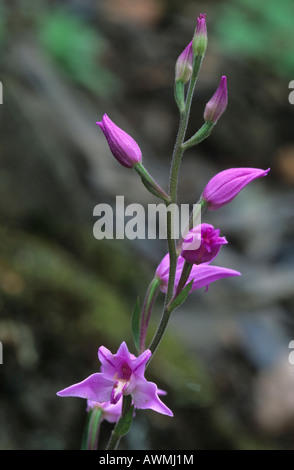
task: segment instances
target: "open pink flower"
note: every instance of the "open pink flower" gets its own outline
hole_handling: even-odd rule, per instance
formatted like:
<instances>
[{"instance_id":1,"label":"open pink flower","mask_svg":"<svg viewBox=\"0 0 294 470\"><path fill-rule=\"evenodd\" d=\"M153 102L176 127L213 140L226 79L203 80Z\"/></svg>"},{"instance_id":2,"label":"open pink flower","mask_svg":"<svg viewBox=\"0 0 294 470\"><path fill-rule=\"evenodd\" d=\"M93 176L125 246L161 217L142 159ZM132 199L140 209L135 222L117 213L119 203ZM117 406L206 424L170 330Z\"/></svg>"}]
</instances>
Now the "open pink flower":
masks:
<instances>
[{"instance_id":1,"label":"open pink flower","mask_svg":"<svg viewBox=\"0 0 294 470\"><path fill-rule=\"evenodd\" d=\"M169 416L173 416L172 411L159 399L158 395L159 391L155 383L147 381L144 376L145 367L151 355L151 350L144 351L138 358L129 352L126 344L124 341L120 346L116 354L112 354L107 348L101 346L98 351L98 356L101 363L101 373L94 373L84 380L76 384L72 385L57 393L58 396L65 397L78 397L99 402L110 402L111 406L117 404L123 395L131 395L135 408L140 409L150 409Z\"/></svg>"},{"instance_id":2,"label":"open pink flower","mask_svg":"<svg viewBox=\"0 0 294 470\"><path fill-rule=\"evenodd\" d=\"M102 130L106 138L109 145L111 151L120 164L128 168L131 168L138 163L142 161L142 154L141 150L135 140L128 134L120 128L109 118L107 114L104 114L102 121L96 123Z\"/></svg>"},{"instance_id":3,"label":"open pink flower","mask_svg":"<svg viewBox=\"0 0 294 470\"><path fill-rule=\"evenodd\" d=\"M187 285L193 278L194 280L190 293L198 289L205 287L207 291L209 285L213 282L223 278L241 276L241 273L237 271L223 267L215 266L205 263L206 264L193 265L190 275L186 283ZM169 273L170 264L169 257L168 253L162 260L158 267L156 271L156 276L161 280L160 289L163 293L167 292ZM182 256L179 256L177 265L175 287L178 285L181 275L183 267L185 260Z\"/></svg>"},{"instance_id":4,"label":"open pink flower","mask_svg":"<svg viewBox=\"0 0 294 470\"><path fill-rule=\"evenodd\" d=\"M271 169L264 170L255 168L230 168L232 169L225 170L215 175L207 184L202 194L202 199L206 204L208 210L215 210L230 202L245 186L255 179L261 177L266 176Z\"/></svg>"},{"instance_id":5,"label":"open pink flower","mask_svg":"<svg viewBox=\"0 0 294 470\"><path fill-rule=\"evenodd\" d=\"M220 230L215 228L209 224L204 223L198 225L191 230L185 238L183 244L182 256L189 264L200 264L210 262L217 257L222 245L228 243L225 237L220 237Z\"/></svg>"}]
</instances>

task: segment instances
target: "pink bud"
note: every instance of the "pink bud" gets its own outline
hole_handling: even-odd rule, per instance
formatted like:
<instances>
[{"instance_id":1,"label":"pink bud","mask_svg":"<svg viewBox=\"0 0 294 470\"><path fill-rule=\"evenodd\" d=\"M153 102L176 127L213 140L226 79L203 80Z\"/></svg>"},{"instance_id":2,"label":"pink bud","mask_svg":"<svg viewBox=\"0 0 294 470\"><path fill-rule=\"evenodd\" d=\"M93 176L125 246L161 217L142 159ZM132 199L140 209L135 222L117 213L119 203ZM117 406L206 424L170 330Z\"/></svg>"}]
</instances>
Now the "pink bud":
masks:
<instances>
[{"instance_id":1,"label":"pink bud","mask_svg":"<svg viewBox=\"0 0 294 470\"><path fill-rule=\"evenodd\" d=\"M227 243L226 237L219 237L220 230L215 228L209 224L204 223L195 227L191 230L184 240L183 245L184 249L182 251L181 255L188 263L193 264L200 264L210 262L217 257L222 245Z\"/></svg>"},{"instance_id":2,"label":"pink bud","mask_svg":"<svg viewBox=\"0 0 294 470\"><path fill-rule=\"evenodd\" d=\"M175 68L175 79L183 82L186 83L190 80L192 73L193 61L193 57L192 40L180 55L177 60Z\"/></svg>"},{"instance_id":3,"label":"pink bud","mask_svg":"<svg viewBox=\"0 0 294 470\"><path fill-rule=\"evenodd\" d=\"M138 145L132 137L113 123L109 117L105 113L102 120L102 121L96 123L102 130L106 138L109 145L111 151L120 164L128 168L131 168L138 163L142 161L142 153Z\"/></svg>"},{"instance_id":4,"label":"pink bud","mask_svg":"<svg viewBox=\"0 0 294 470\"><path fill-rule=\"evenodd\" d=\"M220 83L215 93L210 100L206 105L204 113L204 120L210 122L216 123L221 116L224 112L227 106L228 101L227 88L227 83L226 76L222 76Z\"/></svg>"},{"instance_id":5,"label":"pink bud","mask_svg":"<svg viewBox=\"0 0 294 470\"><path fill-rule=\"evenodd\" d=\"M223 171L214 176L207 184L202 194L202 199L206 204L207 208L211 210L215 210L230 202L246 185L256 178L266 176L270 170L270 167L266 170L251 168L231 168Z\"/></svg>"},{"instance_id":6,"label":"pink bud","mask_svg":"<svg viewBox=\"0 0 294 470\"><path fill-rule=\"evenodd\" d=\"M199 55L204 56L207 46L207 35L206 18L206 14L200 14L198 18L197 19L197 25L193 40L193 51L195 56Z\"/></svg>"}]
</instances>

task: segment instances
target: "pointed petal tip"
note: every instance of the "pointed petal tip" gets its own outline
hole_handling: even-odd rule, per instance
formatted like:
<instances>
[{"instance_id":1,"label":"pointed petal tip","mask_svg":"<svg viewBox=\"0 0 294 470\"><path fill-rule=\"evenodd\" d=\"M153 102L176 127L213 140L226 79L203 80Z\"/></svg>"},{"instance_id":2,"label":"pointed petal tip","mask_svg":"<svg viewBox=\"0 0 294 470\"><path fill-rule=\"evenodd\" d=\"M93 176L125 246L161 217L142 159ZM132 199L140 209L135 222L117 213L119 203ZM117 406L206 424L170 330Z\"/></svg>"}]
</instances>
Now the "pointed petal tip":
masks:
<instances>
[{"instance_id":1,"label":"pointed petal tip","mask_svg":"<svg viewBox=\"0 0 294 470\"><path fill-rule=\"evenodd\" d=\"M228 268L224 268L226 272L229 275L226 277L236 277L243 276L241 275L243 274L238 271Z\"/></svg>"},{"instance_id":2,"label":"pointed petal tip","mask_svg":"<svg viewBox=\"0 0 294 470\"><path fill-rule=\"evenodd\" d=\"M119 355L125 356L126 358L130 358L130 353L128 349L128 347L125 341L123 341L119 347L116 354Z\"/></svg>"},{"instance_id":3,"label":"pointed petal tip","mask_svg":"<svg viewBox=\"0 0 294 470\"><path fill-rule=\"evenodd\" d=\"M66 397L68 396L66 390L68 389L64 389L62 390L57 392L56 395L60 397Z\"/></svg>"}]
</instances>

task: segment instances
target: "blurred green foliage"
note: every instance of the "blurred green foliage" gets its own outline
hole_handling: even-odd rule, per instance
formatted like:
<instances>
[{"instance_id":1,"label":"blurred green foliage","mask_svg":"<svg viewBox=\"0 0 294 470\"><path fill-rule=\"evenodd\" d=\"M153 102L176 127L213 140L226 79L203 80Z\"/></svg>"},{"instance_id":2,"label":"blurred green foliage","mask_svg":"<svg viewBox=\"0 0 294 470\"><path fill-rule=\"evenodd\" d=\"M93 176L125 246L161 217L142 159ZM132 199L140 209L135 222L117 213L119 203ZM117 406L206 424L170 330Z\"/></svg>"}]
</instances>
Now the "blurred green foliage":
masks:
<instances>
[{"instance_id":1,"label":"blurred green foliage","mask_svg":"<svg viewBox=\"0 0 294 470\"><path fill-rule=\"evenodd\" d=\"M38 33L40 41L53 59L65 74L73 81L83 86L87 89L101 96L117 95L121 86L119 81L101 62L102 56L106 49L106 42L100 33L89 26L84 20L65 10L61 9L55 9L44 13L39 21Z\"/></svg>"},{"instance_id":2,"label":"blurred green foliage","mask_svg":"<svg viewBox=\"0 0 294 470\"><path fill-rule=\"evenodd\" d=\"M293 0L285 0L281 3L274 0L240 0L237 2L230 0L223 3L219 8L215 25L221 48L228 53L232 53L255 59L265 63L277 73L283 76L289 76L294 70L294 56L293 52L294 36L293 20L294 16L294 4Z\"/></svg>"}]
</instances>

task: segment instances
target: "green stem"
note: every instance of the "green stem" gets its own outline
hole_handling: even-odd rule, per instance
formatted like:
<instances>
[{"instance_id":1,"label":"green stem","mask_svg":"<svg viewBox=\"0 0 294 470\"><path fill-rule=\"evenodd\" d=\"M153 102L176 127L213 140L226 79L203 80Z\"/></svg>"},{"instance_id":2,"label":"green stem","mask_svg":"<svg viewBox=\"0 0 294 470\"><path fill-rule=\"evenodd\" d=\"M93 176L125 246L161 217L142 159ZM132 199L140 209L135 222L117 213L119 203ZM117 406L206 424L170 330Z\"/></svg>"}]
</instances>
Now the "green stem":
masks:
<instances>
[{"instance_id":1,"label":"green stem","mask_svg":"<svg viewBox=\"0 0 294 470\"><path fill-rule=\"evenodd\" d=\"M185 261L184 265L182 270L181 277L178 284L175 296L178 296L181 291L184 287L188 279L192 269L193 265Z\"/></svg>"},{"instance_id":2,"label":"green stem","mask_svg":"<svg viewBox=\"0 0 294 470\"><path fill-rule=\"evenodd\" d=\"M156 276L151 282L147 290L143 307L142 311L142 315L140 331L140 335L139 348L140 354L144 352L145 348L145 344L148 327L154 303L159 290L161 280Z\"/></svg>"},{"instance_id":3,"label":"green stem","mask_svg":"<svg viewBox=\"0 0 294 470\"><path fill-rule=\"evenodd\" d=\"M126 395L128 396L123 396L122 411L120 418L116 424L111 434L111 436L105 450L116 450L122 437L128 432L132 422L133 409L132 404L132 399L131 395ZM131 409L132 406L132 411ZM130 414L131 411L131 416Z\"/></svg>"},{"instance_id":4,"label":"green stem","mask_svg":"<svg viewBox=\"0 0 294 470\"><path fill-rule=\"evenodd\" d=\"M109 441L105 449L106 450L113 450L117 449L118 446L121 438L122 437L121 435L116 433L114 428L111 434L110 440Z\"/></svg>"},{"instance_id":5,"label":"green stem","mask_svg":"<svg viewBox=\"0 0 294 470\"><path fill-rule=\"evenodd\" d=\"M174 304L173 300L180 294L186 283L191 271L193 265L185 262L177 288L174 298L167 304L164 310L161 320L160 324L154 337L149 347L153 355L159 344L166 328L172 311L176 308L173 304ZM152 355L149 361L150 362Z\"/></svg>"},{"instance_id":6,"label":"green stem","mask_svg":"<svg viewBox=\"0 0 294 470\"><path fill-rule=\"evenodd\" d=\"M193 95L203 57L197 55L194 59L193 70L187 94L185 108L180 114L180 121L178 133L172 159L170 175L169 191L170 201L169 205L177 203L177 191L180 167L182 158L184 151L184 141L189 118ZM168 244L170 259L170 271L166 302L167 303L172 299L174 291L175 275L178 255L177 255L175 238L173 235L173 211L167 213L167 226Z\"/></svg>"},{"instance_id":7,"label":"green stem","mask_svg":"<svg viewBox=\"0 0 294 470\"><path fill-rule=\"evenodd\" d=\"M159 327L158 328L150 345L148 349L150 350L152 354L150 359L149 360L148 365L152 358L161 340L167 326L170 316L172 312L165 308L163 312Z\"/></svg>"},{"instance_id":8,"label":"green stem","mask_svg":"<svg viewBox=\"0 0 294 470\"><path fill-rule=\"evenodd\" d=\"M170 173L169 192L170 201L167 206L177 203L177 192L179 173L182 157L185 150L184 145L184 141L188 123L192 101L194 91L203 58L203 56L195 56L193 64L193 70L187 93L185 107L180 108L180 121L178 133L173 153ZM174 219L173 214L173 205L172 210L167 212L167 227L168 247L170 262L169 279L165 304L161 320L157 330L149 348L153 354L157 348L160 342L168 323L171 311L167 310L167 306L173 298L177 263L178 256L175 237L174 236L173 223Z\"/></svg>"}]
</instances>

